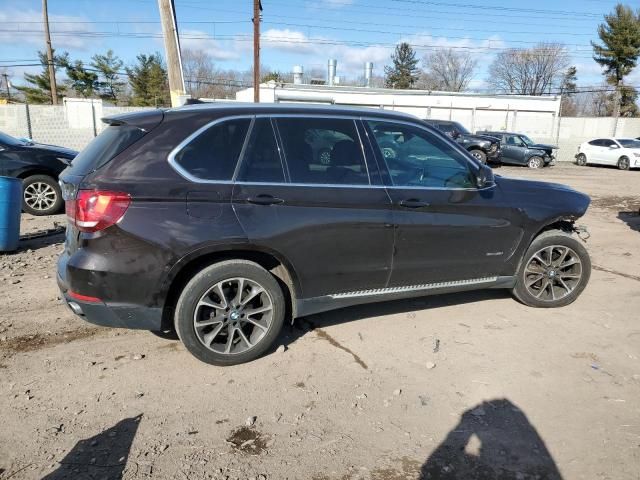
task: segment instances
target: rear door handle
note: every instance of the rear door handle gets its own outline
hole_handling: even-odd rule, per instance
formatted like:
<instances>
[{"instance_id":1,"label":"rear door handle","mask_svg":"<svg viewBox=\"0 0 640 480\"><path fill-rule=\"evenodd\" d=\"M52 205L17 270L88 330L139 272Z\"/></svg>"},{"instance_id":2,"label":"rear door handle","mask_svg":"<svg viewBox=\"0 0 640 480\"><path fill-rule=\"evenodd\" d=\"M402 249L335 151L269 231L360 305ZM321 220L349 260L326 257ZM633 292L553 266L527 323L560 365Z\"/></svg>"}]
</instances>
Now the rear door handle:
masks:
<instances>
[{"instance_id":1,"label":"rear door handle","mask_svg":"<svg viewBox=\"0 0 640 480\"><path fill-rule=\"evenodd\" d=\"M417 208L428 207L430 203L421 201L418 199L413 198L409 199L403 200L399 202L399 205L406 208Z\"/></svg>"},{"instance_id":2,"label":"rear door handle","mask_svg":"<svg viewBox=\"0 0 640 480\"><path fill-rule=\"evenodd\" d=\"M258 205L269 205L285 203L283 199L275 197L271 195L261 194L254 197L247 198L247 202Z\"/></svg>"}]
</instances>

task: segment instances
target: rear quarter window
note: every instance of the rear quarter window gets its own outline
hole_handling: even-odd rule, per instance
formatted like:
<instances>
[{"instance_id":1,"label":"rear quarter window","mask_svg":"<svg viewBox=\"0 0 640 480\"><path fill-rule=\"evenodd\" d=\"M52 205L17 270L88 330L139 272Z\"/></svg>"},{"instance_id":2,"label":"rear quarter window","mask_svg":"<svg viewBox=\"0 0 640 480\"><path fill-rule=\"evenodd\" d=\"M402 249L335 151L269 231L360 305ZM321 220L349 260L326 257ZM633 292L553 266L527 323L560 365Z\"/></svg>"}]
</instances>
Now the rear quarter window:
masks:
<instances>
[{"instance_id":1,"label":"rear quarter window","mask_svg":"<svg viewBox=\"0 0 640 480\"><path fill-rule=\"evenodd\" d=\"M85 175L98 169L107 163L116 156L143 137L146 133L143 129L129 125L120 125L116 126L110 126L105 129L86 146L72 161L71 166L70 173L74 175Z\"/></svg>"},{"instance_id":2,"label":"rear quarter window","mask_svg":"<svg viewBox=\"0 0 640 480\"><path fill-rule=\"evenodd\" d=\"M194 137L187 140L185 145L174 154L172 161L181 173L204 180L228 181L232 179L251 121L250 117L223 121L215 124L198 133Z\"/></svg>"}]
</instances>

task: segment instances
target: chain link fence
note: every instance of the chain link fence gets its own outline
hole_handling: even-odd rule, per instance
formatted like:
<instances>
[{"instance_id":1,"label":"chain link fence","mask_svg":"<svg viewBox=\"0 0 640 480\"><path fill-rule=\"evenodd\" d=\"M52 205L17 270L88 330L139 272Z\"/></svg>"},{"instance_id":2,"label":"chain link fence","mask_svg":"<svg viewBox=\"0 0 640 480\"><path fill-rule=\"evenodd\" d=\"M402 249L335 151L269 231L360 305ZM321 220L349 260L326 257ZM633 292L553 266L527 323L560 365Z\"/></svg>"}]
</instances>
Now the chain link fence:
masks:
<instances>
[{"instance_id":1,"label":"chain link fence","mask_svg":"<svg viewBox=\"0 0 640 480\"><path fill-rule=\"evenodd\" d=\"M557 161L573 161L578 145L585 141L595 138L612 136L615 127L617 137L640 138L640 118L620 118L616 121L613 117L565 117L557 118L549 112L529 112L470 110L464 109L432 108L426 117L456 120L472 131L483 130L503 130L520 132L529 135L536 141L560 146ZM0 105L0 131L16 137L30 138L35 142L58 145L78 150L83 148L105 127L100 118L137 111L152 110L154 107L119 107L103 105L100 100L66 99L63 106L14 104Z\"/></svg>"}]
</instances>

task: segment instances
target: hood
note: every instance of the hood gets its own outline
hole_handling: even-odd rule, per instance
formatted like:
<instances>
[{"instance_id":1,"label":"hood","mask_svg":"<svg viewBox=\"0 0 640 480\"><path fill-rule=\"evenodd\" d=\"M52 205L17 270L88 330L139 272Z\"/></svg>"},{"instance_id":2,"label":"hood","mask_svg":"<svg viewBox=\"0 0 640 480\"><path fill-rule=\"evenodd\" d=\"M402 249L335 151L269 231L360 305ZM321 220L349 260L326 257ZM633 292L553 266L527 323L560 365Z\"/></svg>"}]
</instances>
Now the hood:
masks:
<instances>
[{"instance_id":1,"label":"hood","mask_svg":"<svg viewBox=\"0 0 640 480\"><path fill-rule=\"evenodd\" d=\"M467 141L474 141L472 140L481 141L486 141L494 143L499 143L499 139L495 137L487 135L469 134L460 134L460 138Z\"/></svg>"},{"instance_id":2,"label":"hood","mask_svg":"<svg viewBox=\"0 0 640 480\"><path fill-rule=\"evenodd\" d=\"M529 146L529 148L539 149L546 150L558 149L559 148L558 146L545 144L536 143L536 144Z\"/></svg>"},{"instance_id":3,"label":"hood","mask_svg":"<svg viewBox=\"0 0 640 480\"><path fill-rule=\"evenodd\" d=\"M35 143L31 143L33 144L24 145L20 147L28 150L37 150L44 151L52 153L57 154L66 158L74 158L78 153L77 151L63 147L52 145L43 144Z\"/></svg>"},{"instance_id":4,"label":"hood","mask_svg":"<svg viewBox=\"0 0 640 480\"><path fill-rule=\"evenodd\" d=\"M561 218L565 218L574 220L584 215L591 201L589 196L563 184L514 178L510 177L496 176L496 183L506 195L511 197L515 202L519 202L528 208L538 211L541 219L551 212Z\"/></svg>"}]
</instances>

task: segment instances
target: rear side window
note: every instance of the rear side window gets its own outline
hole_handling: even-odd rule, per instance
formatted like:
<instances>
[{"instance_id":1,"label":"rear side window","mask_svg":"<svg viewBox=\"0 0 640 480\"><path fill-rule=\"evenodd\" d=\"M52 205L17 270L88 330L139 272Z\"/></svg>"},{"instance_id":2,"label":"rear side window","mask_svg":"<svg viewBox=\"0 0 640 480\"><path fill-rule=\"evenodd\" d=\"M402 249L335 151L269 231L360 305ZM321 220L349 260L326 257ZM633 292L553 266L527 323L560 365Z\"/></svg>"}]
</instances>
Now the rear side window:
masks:
<instances>
[{"instance_id":1,"label":"rear side window","mask_svg":"<svg viewBox=\"0 0 640 480\"><path fill-rule=\"evenodd\" d=\"M278 118L277 123L284 150L291 183L357 185L369 184L369 178L361 145L354 121L349 119L323 118L292 118Z\"/></svg>"},{"instance_id":2,"label":"rear side window","mask_svg":"<svg viewBox=\"0 0 640 480\"><path fill-rule=\"evenodd\" d=\"M241 170L238 176L238 180L249 182L263 182L282 183L285 181L283 168L274 135L274 132L270 120L266 118L258 118L255 122L243 158Z\"/></svg>"},{"instance_id":3,"label":"rear side window","mask_svg":"<svg viewBox=\"0 0 640 480\"><path fill-rule=\"evenodd\" d=\"M589 142L588 143L593 146L603 146L604 144L604 140L600 139L596 139Z\"/></svg>"},{"instance_id":4,"label":"rear side window","mask_svg":"<svg viewBox=\"0 0 640 480\"><path fill-rule=\"evenodd\" d=\"M174 157L175 163L187 173L200 179L226 181L231 180L251 121L249 118L228 120L212 125L187 143Z\"/></svg>"},{"instance_id":5,"label":"rear side window","mask_svg":"<svg viewBox=\"0 0 640 480\"><path fill-rule=\"evenodd\" d=\"M95 138L73 159L70 172L74 175L85 175L101 167L120 153L144 136L146 132L139 128L129 125L121 125L117 126L110 126L105 129Z\"/></svg>"}]
</instances>

